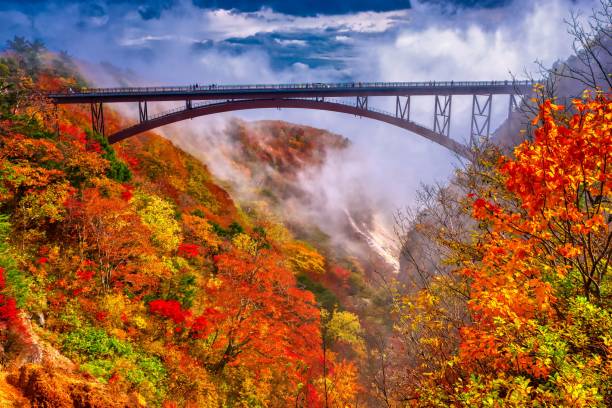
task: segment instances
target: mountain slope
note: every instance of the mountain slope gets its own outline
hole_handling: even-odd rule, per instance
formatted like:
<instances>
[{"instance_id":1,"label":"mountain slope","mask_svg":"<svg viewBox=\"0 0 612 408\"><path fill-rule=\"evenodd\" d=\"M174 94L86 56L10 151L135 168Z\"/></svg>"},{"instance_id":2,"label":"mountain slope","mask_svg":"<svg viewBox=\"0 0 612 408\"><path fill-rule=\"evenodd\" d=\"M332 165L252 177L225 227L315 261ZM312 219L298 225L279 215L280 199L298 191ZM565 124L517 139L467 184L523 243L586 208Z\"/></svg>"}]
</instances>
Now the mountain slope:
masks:
<instances>
[{"instance_id":1,"label":"mountain slope","mask_svg":"<svg viewBox=\"0 0 612 408\"><path fill-rule=\"evenodd\" d=\"M296 275L323 269L324 257L303 242L297 241L280 223L243 211L200 162L153 133L134 138L113 149L99 136L88 131L89 113L85 107L60 108L58 123L44 99L32 98L42 90L76 84L74 77L62 76L46 62L55 60L53 54L33 54L40 62L33 71L29 65L31 59L13 51L2 58L3 85L0 137L1 284L0 313L3 372L11 374L6 379L34 405L69 406L76 404L111 406L94 399L112 394L117 405L182 406L254 405L267 406L314 406L323 399L324 383L338 384L326 397L338 403L353 398L356 391L355 367L328 350L323 359L320 312L312 293L299 287ZM111 132L125 120L111 110L105 115Z\"/></svg>"}]
</instances>

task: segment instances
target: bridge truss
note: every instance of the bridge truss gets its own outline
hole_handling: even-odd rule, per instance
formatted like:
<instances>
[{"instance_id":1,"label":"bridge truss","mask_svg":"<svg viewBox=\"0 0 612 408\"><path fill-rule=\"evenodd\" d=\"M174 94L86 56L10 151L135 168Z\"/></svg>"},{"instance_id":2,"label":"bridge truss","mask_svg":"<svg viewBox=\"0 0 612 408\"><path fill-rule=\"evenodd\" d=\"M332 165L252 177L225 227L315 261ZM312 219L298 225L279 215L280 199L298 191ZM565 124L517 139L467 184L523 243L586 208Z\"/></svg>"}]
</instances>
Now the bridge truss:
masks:
<instances>
[{"instance_id":1,"label":"bridge truss","mask_svg":"<svg viewBox=\"0 0 612 408\"><path fill-rule=\"evenodd\" d=\"M490 136L491 115L493 95L509 95L508 114L512 114L520 105L517 99L529 93L535 84L531 81L495 81L461 82L445 82L357 83L332 83L261 85L195 85L184 87L92 88L55 92L48 95L55 104L91 104L92 130L108 137L109 143L115 143L140 133L174 122L217 113L252 109L283 108L316 109L349 114L381 121L397 126L433 141L468 159L470 147L452 139L450 135L452 97L456 95L472 95L470 146ZM138 103L139 122L110 135L105 134L103 104L129 102ZM431 128L411 121L411 96L434 96L433 124ZM183 101L183 105L169 111L151 115L148 103L159 101ZM372 106L370 99L377 96L395 97L395 113L383 111Z\"/></svg>"}]
</instances>

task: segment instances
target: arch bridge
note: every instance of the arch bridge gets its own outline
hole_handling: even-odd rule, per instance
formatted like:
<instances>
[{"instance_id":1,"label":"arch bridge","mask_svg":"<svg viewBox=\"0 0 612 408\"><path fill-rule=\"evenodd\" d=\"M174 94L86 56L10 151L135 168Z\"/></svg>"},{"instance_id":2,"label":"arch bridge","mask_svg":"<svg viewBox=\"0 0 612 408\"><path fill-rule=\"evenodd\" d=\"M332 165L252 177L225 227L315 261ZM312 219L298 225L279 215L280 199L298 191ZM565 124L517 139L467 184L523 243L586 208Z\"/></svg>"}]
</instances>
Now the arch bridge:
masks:
<instances>
[{"instance_id":1,"label":"arch bridge","mask_svg":"<svg viewBox=\"0 0 612 408\"><path fill-rule=\"evenodd\" d=\"M534 85L533 81L433 81L428 82L320 83L248 85L195 85L174 87L90 88L70 89L47 94L54 104L91 104L92 129L106 137L111 144L152 129L175 122L216 113L265 108L294 108L323 110L365 117L395 125L439 144L469 160L469 147L450 137L450 130L452 97L456 95L472 96L471 128L469 141L470 145L490 135L492 95L509 95L508 116L519 107L519 98L530 92ZM104 103L138 102L139 112L139 122L110 135L105 135L104 118ZM415 123L410 116L411 96L432 96L434 105L433 122L431 127ZM183 105L172 110L157 114L148 114L148 103L162 101L180 101ZM395 97L395 113L382 111L370 105L371 97Z\"/></svg>"}]
</instances>

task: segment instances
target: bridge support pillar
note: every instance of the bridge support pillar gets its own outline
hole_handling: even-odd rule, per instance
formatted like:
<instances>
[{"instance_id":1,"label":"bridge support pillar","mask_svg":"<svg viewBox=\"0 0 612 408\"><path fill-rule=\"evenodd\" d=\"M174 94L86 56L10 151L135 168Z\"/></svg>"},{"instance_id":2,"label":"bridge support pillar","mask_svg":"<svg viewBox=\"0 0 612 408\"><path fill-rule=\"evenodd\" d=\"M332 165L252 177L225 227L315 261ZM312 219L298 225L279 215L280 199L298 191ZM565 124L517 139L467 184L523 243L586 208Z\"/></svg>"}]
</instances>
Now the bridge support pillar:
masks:
<instances>
[{"instance_id":1,"label":"bridge support pillar","mask_svg":"<svg viewBox=\"0 0 612 408\"><path fill-rule=\"evenodd\" d=\"M510 94L509 97L508 120L509 120L514 112L519 110L519 103L516 98L518 96L515 94Z\"/></svg>"},{"instance_id":2,"label":"bridge support pillar","mask_svg":"<svg viewBox=\"0 0 612 408\"><path fill-rule=\"evenodd\" d=\"M357 96L356 105L357 108L361 109L368 110L368 96L363 97L361 96Z\"/></svg>"},{"instance_id":3,"label":"bridge support pillar","mask_svg":"<svg viewBox=\"0 0 612 408\"><path fill-rule=\"evenodd\" d=\"M138 104L139 110L139 115L140 123L142 123L148 120L148 116L147 101L141 102L139 100Z\"/></svg>"},{"instance_id":4,"label":"bridge support pillar","mask_svg":"<svg viewBox=\"0 0 612 408\"><path fill-rule=\"evenodd\" d=\"M477 95L473 95L471 127L470 144L473 145L483 138L488 138L490 135L490 124L492 100L492 95Z\"/></svg>"},{"instance_id":5,"label":"bridge support pillar","mask_svg":"<svg viewBox=\"0 0 612 408\"><path fill-rule=\"evenodd\" d=\"M92 128L93 131L103 136L105 136L104 122L104 118L103 103L99 102L100 103L91 103Z\"/></svg>"},{"instance_id":6,"label":"bridge support pillar","mask_svg":"<svg viewBox=\"0 0 612 408\"><path fill-rule=\"evenodd\" d=\"M450 137L450 129L451 107L452 95L435 95L434 125L434 132L441 134L447 137Z\"/></svg>"},{"instance_id":7,"label":"bridge support pillar","mask_svg":"<svg viewBox=\"0 0 612 408\"><path fill-rule=\"evenodd\" d=\"M410 121L410 96L406 96L405 99L406 98L404 102L402 102L401 98L403 97L397 95L396 100L396 110L395 114L396 118L402 119L408 121Z\"/></svg>"}]
</instances>

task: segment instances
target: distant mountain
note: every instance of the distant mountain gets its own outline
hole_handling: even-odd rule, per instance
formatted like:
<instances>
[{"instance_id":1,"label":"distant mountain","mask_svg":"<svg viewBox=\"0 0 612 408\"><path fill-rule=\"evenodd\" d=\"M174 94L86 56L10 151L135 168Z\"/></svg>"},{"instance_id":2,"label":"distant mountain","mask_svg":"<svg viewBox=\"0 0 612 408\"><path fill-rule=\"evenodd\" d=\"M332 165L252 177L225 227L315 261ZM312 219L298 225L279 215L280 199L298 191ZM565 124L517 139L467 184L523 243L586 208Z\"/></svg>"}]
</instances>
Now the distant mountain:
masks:
<instances>
[{"instance_id":1,"label":"distant mountain","mask_svg":"<svg viewBox=\"0 0 612 408\"><path fill-rule=\"evenodd\" d=\"M393 248L393 241L380 223L375 206L366 192L357 185L347 188L326 180L323 172L336 161L345 160L351 143L347 138L322 129L280 121L266 121L248 122L233 118L221 129L192 128L188 131L184 128L169 134L169 139L178 146L203 160L220 179L225 181L246 210L269 212L287 223L297 236L316 245L320 243L322 233L331 238L335 253L358 258L366 262L384 263L377 268L396 269L396 253Z\"/></svg>"}]
</instances>

